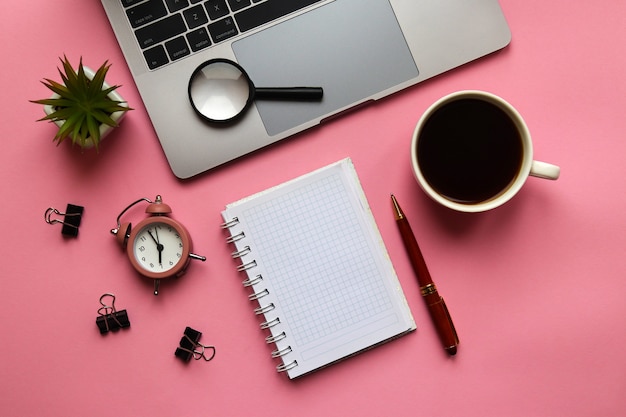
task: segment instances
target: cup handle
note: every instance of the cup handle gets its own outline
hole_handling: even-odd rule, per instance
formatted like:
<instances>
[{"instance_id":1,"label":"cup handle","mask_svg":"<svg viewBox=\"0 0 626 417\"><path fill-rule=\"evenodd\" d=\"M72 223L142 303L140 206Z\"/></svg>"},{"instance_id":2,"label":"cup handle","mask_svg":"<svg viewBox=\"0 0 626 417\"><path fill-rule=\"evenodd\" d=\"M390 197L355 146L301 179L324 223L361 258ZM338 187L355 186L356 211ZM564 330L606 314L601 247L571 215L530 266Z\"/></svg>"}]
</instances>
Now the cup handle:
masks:
<instances>
[{"instance_id":1,"label":"cup handle","mask_svg":"<svg viewBox=\"0 0 626 417\"><path fill-rule=\"evenodd\" d=\"M555 165L539 161L533 160L530 171L529 175L536 177L545 179L554 180L558 179L560 174L560 167Z\"/></svg>"}]
</instances>

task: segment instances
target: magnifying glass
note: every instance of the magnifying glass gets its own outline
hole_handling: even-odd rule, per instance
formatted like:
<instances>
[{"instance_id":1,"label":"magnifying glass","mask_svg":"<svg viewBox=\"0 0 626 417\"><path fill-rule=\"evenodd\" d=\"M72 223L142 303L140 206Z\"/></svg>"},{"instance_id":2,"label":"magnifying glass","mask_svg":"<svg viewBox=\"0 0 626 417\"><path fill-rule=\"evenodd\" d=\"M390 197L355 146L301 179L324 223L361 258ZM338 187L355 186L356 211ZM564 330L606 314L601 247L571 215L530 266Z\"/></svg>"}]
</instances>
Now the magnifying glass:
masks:
<instances>
[{"instance_id":1,"label":"magnifying glass","mask_svg":"<svg viewBox=\"0 0 626 417\"><path fill-rule=\"evenodd\" d=\"M218 123L224 123L233 121L242 115L251 105L255 99L301 101L320 101L323 96L323 89L319 87L292 87L256 88L243 68L238 64L230 60L217 58L207 61L200 65L193 73L189 81L188 90L190 102L198 115L208 121Z\"/></svg>"}]
</instances>

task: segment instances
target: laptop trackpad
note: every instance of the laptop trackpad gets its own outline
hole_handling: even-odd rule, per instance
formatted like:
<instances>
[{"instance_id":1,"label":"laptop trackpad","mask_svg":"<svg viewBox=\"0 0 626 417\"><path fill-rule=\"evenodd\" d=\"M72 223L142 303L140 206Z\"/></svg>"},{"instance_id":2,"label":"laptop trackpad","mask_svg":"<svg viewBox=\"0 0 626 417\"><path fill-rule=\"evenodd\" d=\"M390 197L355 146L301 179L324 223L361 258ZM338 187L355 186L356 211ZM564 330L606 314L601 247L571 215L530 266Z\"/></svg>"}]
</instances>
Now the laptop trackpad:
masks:
<instances>
[{"instance_id":1,"label":"laptop trackpad","mask_svg":"<svg viewBox=\"0 0 626 417\"><path fill-rule=\"evenodd\" d=\"M294 103L258 100L256 104L268 134L273 136L312 120L327 116L417 76L418 71L388 0L339 0L235 42L233 48L237 60L246 70L257 87L321 86L325 90L322 102L311 103L299 102Z\"/></svg>"}]
</instances>

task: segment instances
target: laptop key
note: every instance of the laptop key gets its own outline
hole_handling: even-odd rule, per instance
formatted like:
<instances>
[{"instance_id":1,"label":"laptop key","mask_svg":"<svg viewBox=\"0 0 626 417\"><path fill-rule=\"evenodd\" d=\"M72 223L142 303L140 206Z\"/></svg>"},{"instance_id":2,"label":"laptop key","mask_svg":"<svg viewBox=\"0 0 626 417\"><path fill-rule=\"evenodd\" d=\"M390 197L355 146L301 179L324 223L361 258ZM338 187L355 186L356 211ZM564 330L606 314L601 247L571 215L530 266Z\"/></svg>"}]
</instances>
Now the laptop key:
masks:
<instances>
[{"instance_id":1,"label":"laptop key","mask_svg":"<svg viewBox=\"0 0 626 417\"><path fill-rule=\"evenodd\" d=\"M234 36L238 34L237 29L231 17L228 17L208 25L208 29L214 42L217 43L225 40Z\"/></svg>"},{"instance_id":2,"label":"laptop key","mask_svg":"<svg viewBox=\"0 0 626 417\"><path fill-rule=\"evenodd\" d=\"M143 0L122 0L122 5L125 7L129 7L133 5L142 1Z\"/></svg>"},{"instance_id":3,"label":"laptop key","mask_svg":"<svg viewBox=\"0 0 626 417\"><path fill-rule=\"evenodd\" d=\"M187 29L181 14L176 14L136 30L135 34L141 48L144 49L168 39L184 33Z\"/></svg>"},{"instance_id":4,"label":"laptop key","mask_svg":"<svg viewBox=\"0 0 626 417\"><path fill-rule=\"evenodd\" d=\"M229 14L229 10L226 4L226 0L210 0L204 3L208 14L211 20L215 20L225 16Z\"/></svg>"},{"instance_id":5,"label":"laptop key","mask_svg":"<svg viewBox=\"0 0 626 417\"><path fill-rule=\"evenodd\" d=\"M235 14L235 19L238 24L241 31L244 32L252 29L294 12L322 0L268 0L255 6L239 12Z\"/></svg>"},{"instance_id":6,"label":"laptop key","mask_svg":"<svg viewBox=\"0 0 626 417\"><path fill-rule=\"evenodd\" d=\"M205 28L200 28L187 34L186 36L192 51L196 52L207 47L211 45L211 43L208 32Z\"/></svg>"},{"instance_id":7,"label":"laptop key","mask_svg":"<svg viewBox=\"0 0 626 417\"><path fill-rule=\"evenodd\" d=\"M181 58L185 57L191 53L186 41L185 41L185 37L181 36L165 42L165 47L171 60L174 61Z\"/></svg>"},{"instance_id":8,"label":"laptop key","mask_svg":"<svg viewBox=\"0 0 626 417\"><path fill-rule=\"evenodd\" d=\"M250 0L228 0L230 7L233 12L240 10L251 4Z\"/></svg>"},{"instance_id":9,"label":"laptop key","mask_svg":"<svg viewBox=\"0 0 626 417\"><path fill-rule=\"evenodd\" d=\"M170 13L173 13L181 10L189 6L189 4L188 0L165 0Z\"/></svg>"},{"instance_id":10,"label":"laptop key","mask_svg":"<svg viewBox=\"0 0 626 417\"><path fill-rule=\"evenodd\" d=\"M150 69L155 69L168 63L169 62L166 51L162 45L158 45L150 49L145 50L143 53L147 64Z\"/></svg>"},{"instance_id":11,"label":"laptop key","mask_svg":"<svg viewBox=\"0 0 626 417\"><path fill-rule=\"evenodd\" d=\"M198 5L184 11L183 14L188 25L190 29L193 29L204 24L208 23L208 19L206 13L201 5Z\"/></svg>"},{"instance_id":12,"label":"laptop key","mask_svg":"<svg viewBox=\"0 0 626 417\"><path fill-rule=\"evenodd\" d=\"M167 15L167 10L162 0L150 0L127 10L125 10L132 27L135 28L147 24Z\"/></svg>"}]
</instances>

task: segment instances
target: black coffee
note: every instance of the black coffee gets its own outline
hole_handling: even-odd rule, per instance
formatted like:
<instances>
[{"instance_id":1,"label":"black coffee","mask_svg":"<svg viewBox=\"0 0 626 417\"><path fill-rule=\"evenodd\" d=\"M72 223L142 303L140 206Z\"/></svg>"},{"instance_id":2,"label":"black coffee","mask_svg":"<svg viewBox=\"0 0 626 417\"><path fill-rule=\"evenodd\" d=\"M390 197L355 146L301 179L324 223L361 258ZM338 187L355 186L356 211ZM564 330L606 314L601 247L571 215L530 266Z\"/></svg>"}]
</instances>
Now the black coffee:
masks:
<instances>
[{"instance_id":1,"label":"black coffee","mask_svg":"<svg viewBox=\"0 0 626 417\"><path fill-rule=\"evenodd\" d=\"M423 127L418 144L418 162L426 180L434 190L451 200L461 203L470 204L487 200L495 196L508 187L519 171L523 156L522 141L514 123L505 112L493 104L477 99L467 98L448 103L433 113Z\"/></svg>"}]
</instances>

